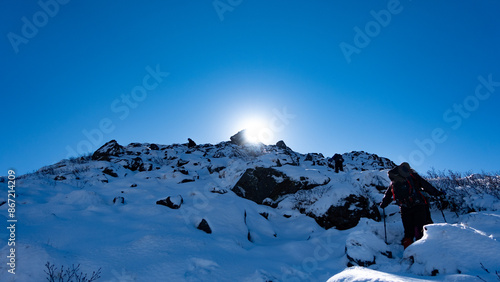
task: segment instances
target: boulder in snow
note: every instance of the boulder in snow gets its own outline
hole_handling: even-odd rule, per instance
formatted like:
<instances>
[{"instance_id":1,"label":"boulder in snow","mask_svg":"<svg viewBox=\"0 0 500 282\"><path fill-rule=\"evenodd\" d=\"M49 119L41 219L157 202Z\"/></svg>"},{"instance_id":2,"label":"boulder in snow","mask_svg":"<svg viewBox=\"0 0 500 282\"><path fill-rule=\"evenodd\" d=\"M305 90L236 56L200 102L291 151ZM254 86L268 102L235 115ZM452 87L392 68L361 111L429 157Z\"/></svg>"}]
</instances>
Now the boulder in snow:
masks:
<instances>
[{"instance_id":1,"label":"boulder in snow","mask_svg":"<svg viewBox=\"0 0 500 282\"><path fill-rule=\"evenodd\" d=\"M380 214L376 205L371 203L370 200L363 196L352 194L342 200L340 205L332 205L325 214L319 216L312 214L307 214L314 218L319 225L327 229L334 227L340 230L348 229L356 226L358 223L361 217L370 218L379 221L381 218Z\"/></svg>"},{"instance_id":2,"label":"boulder in snow","mask_svg":"<svg viewBox=\"0 0 500 282\"><path fill-rule=\"evenodd\" d=\"M261 205L265 199L269 198L275 201L281 196L283 195L295 193L301 189L306 188L306 184L302 182L294 180L289 177L284 173L275 169L271 168L256 167L256 168L248 168L232 189L238 196L251 200Z\"/></svg>"},{"instance_id":3,"label":"boulder in snow","mask_svg":"<svg viewBox=\"0 0 500 282\"><path fill-rule=\"evenodd\" d=\"M113 200L113 204L119 203L124 204L125 202L125 201L124 197L120 196L119 197L115 197Z\"/></svg>"},{"instance_id":4,"label":"boulder in snow","mask_svg":"<svg viewBox=\"0 0 500 282\"><path fill-rule=\"evenodd\" d=\"M166 206L172 209L179 209L183 203L183 199L182 196L178 195L179 196L173 197L169 196L165 199L157 201L156 204Z\"/></svg>"},{"instance_id":5,"label":"boulder in snow","mask_svg":"<svg viewBox=\"0 0 500 282\"><path fill-rule=\"evenodd\" d=\"M201 230L207 233L207 234L211 234L212 232L212 231L208 223L205 219L202 219L200 223L198 224L197 229Z\"/></svg>"},{"instance_id":6,"label":"boulder in snow","mask_svg":"<svg viewBox=\"0 0 500 282\"><path fill-rule=\"evenodd\" d=\"M346 243L345 252L349 262L347 266L362 266L366 267L376 263L376 259L382 255L388 257L392 257L392 254L388 247L383 240L378 237L373 233L364 231L356 231L349 234L347 238Z\"/></svg>"}]
</instances>

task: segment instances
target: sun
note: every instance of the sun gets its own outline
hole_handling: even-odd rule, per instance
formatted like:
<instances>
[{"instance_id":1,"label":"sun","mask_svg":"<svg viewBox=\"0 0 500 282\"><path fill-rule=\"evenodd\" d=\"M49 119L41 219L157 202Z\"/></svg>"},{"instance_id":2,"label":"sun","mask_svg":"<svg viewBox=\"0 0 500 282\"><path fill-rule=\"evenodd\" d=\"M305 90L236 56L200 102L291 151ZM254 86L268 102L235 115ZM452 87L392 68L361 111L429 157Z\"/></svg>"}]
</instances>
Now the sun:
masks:
<instances>
[{"instance_id":1,"label":"sun","mask_svg":"<svg viewBox=\"0 0 500 282\"><path fill-rule=\"evenodd\" d=\"M265 136L267 125L266 121L262 118L258 117L253 117L245 120L244 121L241 128L246 130L245 131L245 138L249 143L253 143L255 144L260 143L264 143L265 140L263 140Z\"/></svg>"}]
</instances>

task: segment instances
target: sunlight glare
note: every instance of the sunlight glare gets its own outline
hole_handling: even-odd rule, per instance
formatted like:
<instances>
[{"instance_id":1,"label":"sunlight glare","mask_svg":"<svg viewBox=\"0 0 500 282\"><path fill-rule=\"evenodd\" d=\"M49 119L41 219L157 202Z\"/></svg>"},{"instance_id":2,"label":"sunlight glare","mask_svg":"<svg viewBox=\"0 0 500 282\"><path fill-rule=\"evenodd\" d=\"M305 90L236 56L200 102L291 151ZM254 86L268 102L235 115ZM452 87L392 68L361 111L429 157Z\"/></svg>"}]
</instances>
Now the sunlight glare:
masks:
<instances>
[{"instance_id":1,"label":"sunlight glare","mask_svg":"<svg viewBox=\"0 0 500 282\"><path fill-rule=\"evenodd\" d=\"M245 138L251 143L257 143L262 142L260 136L265 128L267 127L267 125L263 118L254 117L249 119L248 119L243 123L243 127L245 130Z\"/></svg>"}]
</instances>

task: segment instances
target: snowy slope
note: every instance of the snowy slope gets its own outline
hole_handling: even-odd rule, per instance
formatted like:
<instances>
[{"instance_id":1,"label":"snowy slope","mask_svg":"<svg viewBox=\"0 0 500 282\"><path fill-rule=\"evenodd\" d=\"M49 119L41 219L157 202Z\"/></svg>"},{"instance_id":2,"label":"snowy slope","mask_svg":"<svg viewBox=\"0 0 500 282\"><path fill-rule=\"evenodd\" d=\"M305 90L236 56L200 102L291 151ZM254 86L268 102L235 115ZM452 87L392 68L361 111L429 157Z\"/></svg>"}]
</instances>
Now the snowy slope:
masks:
<instances>
[{"instance_id":1,"label":"snowy slope","mask_svg":"<svg viewBox=\"0 0 500 282\"><path fill-rule=\"evenodd\" d=\"M483 279L496 279L494 271L499 270L499 212L492 210L458 217L449 211L445 215L454 224L438 224L429 226L425 237L404 252L400 246L402 228L396 206L387 207L388 246L384 242L383 223L362 217L355 228L345 230L325 229L314 220L350 195L364 196L375 204L382 196L380 189L388 184L386 173L392 162L363 152L345 153L347 171L336 175L328 165L328 159L318 154L299 154L287 147L256 145L238 146L229 142L200 145L190 148L185 144L163 145L132 143L125 147L111 141L90 157L62 161L20 178L17 183L17 239L16 244L17 266L15 275L8 273L6 263L0 264L0 281L45 281L45 262L61 265L81 264L81 271L90 272L102 268L101 281L327 281L405 281L410 278L437 281L465 281L478 275ZM274 206L260 204L238 196L231 190L248 168L272 167L293 180L315 184L313 188L281 196ZM349 257L376 261L368 268L347 268ZM1 255L8 254L7 232L0 237ZM1 205L0 217L7 221L7 205ZM197 228L203 220L209 225L210 233ZM435 209L432 216L436 222L443 223L442 217ZM471 257L460 259L467 249ZM173 203L174 209L158 203ZM359 207L352 205L347 208L355 212ZM447 259L438 262L436 255ZM1 182L2 189L6 189L6 182ZM436 269L439 276L431 276Z\"/></svg>"}]
</instances>

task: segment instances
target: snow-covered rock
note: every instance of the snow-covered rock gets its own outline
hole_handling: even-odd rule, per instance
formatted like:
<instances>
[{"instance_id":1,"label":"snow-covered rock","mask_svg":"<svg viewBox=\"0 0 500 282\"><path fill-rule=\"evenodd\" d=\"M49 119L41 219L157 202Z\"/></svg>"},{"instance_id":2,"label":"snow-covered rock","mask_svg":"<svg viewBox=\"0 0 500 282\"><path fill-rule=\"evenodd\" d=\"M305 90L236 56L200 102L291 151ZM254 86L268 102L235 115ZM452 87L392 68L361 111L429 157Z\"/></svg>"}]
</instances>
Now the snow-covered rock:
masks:
<instances>
[{"instance_id":1,"label":"snow-covered rock","mask_svg":"<svg viewBox=\"0 0 500 282\"><path fill-rule=\"evenodd\" d=\"M102 160L106 161L110 160L110 157L114 156L118 156L124 153L124 149L121 145L120 146L116 140L111 140L102 146L97 150L96 150L92 156L92 160L96 160L97 161Z\"/></svg>"},{"instance_id":2,"label":"snow-covered rock","mask_svg":"<svg viewBox=\"0 0 500 282\"><path fill-rule=\"evenodd\" d=\"M353 152L341 154L344 160L344 165L347 169L354 170L359 170L363 171L368 170L378 170L391 169L397 165L394 162L388 159L383 157L379 157L379 156L375 154L371 154L363 151L351 151Z\"/></svg>"},{"instance_id":3,"label":"snow-covered rock","mask_svg":"<svg viewBox=\"0 0 500 282\"><path fill-rule=\"evenodd\" d=\"M414 243L408 247L404 254L404 258L410 261L410 266L409 271L416 274L428 276L442 274L456 274L476 272L480 272L485 269L491 272L498 271L500 267L500 243L491 236L480 230L461 224L432 224L425 227L424 235L422 239ZM492 274L484 270L483 276L495 277L486 274Z\"/></svg>"}]
</instances>

